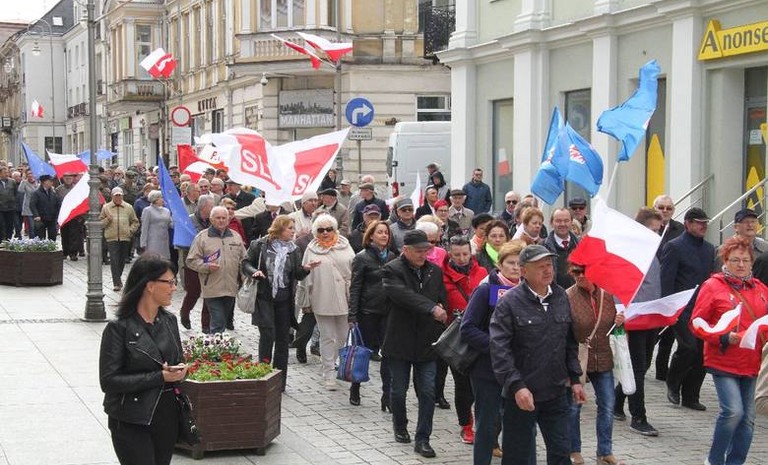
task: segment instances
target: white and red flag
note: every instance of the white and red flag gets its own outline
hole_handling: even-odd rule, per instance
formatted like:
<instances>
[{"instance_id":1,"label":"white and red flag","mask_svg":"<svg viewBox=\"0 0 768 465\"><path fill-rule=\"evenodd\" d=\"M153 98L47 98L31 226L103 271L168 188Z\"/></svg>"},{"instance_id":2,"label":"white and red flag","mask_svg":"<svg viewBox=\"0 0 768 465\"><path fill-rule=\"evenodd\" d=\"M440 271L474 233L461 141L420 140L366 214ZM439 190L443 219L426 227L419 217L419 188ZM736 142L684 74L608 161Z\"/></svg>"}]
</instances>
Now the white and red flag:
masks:
<instances>
[{"instance_id":1,"label":"white and red flag","mask_svg":"<svg viewBox=\"0 0 768 465\"><path fill-rule=\"evenodd\" d=\"M89 199L90 187L88 184L90 177L87 171L70 191L63 198L58 217L58 225L61 227L71 220L89 211ZM100 204L104 203L104 197L99 193Z\"/></svg>"},{"instance_id":2,"label":"white and red flag","mask_svg":"<svg viewBox=\"0 0 768 465\"><path fill-rule=\"evenodd\" d=\"M88 171L88 166L77 155L65 154L58 154L48 151L49 161L56 172L57 177L60 178L66 174L71 174L84 173Z\"/></svg>"},{"instance_id":3,"label":"white and red flag","mask_svg":"<svg viewBox=\"0 0 768 465\"><path fill-rule=\"evenodd\" d=\"M44 114L44 109L42 105L36 100L33 100L31 105L30 112L30 116L38 118L42 118Z\"/></svg>"},{"instance_id":4,"label":"white and red flag","mask_svg":"<svg viewBox=\"0 0 768 465\"><path fill-rule=\"evenodd\" d=\"M673 325L695 292L695 288L689 290L683 291L658 299L650 301L632 303L625 309L623 304L617 304L617 311L623 311L625 315L624 327L628 330L645 330L659 328Z\"/></svg>"},{"instance_id":5,"label":"white and red flag","mask_svg":"<svg viewBox=\"0 0 768 465\"><path fill-rule=\"evenodd\" d=\"M744 332L739 345L741 348L752 349L756 349L758 335L761 331L765 334L768 330L768 315L766 315L754 321Z\"/></svg>"},{"instance_id":6,"label":"white and red flag","mask_svg":"<svg viewBox=\"0 0 768 465\"><path fill-rule=\"evenodd\" d=\"M217 167L207 162L200 159L195 152L195 150L191 145L185 144L178 144L177 148L179 168L181 172L190 176L192 182L197 183L208 168L216 169Z\"/></svg>"},{"instance_id":7,"label":"white and red flag","mask_svg":"<svg viewBox=\"0 0 768 465\"><path fill-rule=\"evenodd\" d=\"M601 198L597 197L593 203L593 224L588 234L584 236L570 256L568 260L585 266L585 275L591 282L615 296L626 306L632 301L652 263L661 240L660 236L636 221L610 208Z\"/></svg>"},{"instance_id":8,"label":"white and red flag","mask_svg":"<svg viewBox=\"0 0 768 465\"><path fill-rule=\"evenodd\" d=\"M140 65L154 78L169 78L173 72L177 64L176 59L162 48L158 48L151 53L141 61Z\"/></svg>"},{"instance_id":9,"label":"white and red flag","mask_svg":"<svg viewBox=\"0 0 768 465\"><path fill-rule=\"evenodd\" d=\"M690 323L694 334L700 337L708 335L711 336L719 336L729 332L738 326L739 319L741 311L741 304L738 304L734 309L724 312L716 324L710 325L707 321L700 317L694 318Z\"/></svg>"},{"instance_id":10,"label":"white and red flag","mask_svg":"<svg viewBox=\"0 0 768 465\"><path fill-rule=\"evenodd\" d=\"M352 51L353 49L353 42L338 43L332 42L324 38L315 35L302 32L297 32L298 35L304 39L306 43L313 47L317 51L325 53L331 61L337 62L344 55Z\"/></svg>"},{"instance_id":11,"label":"white and red flag","mask_svg":"<svg viewBox=\"0 0 768 465\"><path fill-rule=\"evenodd\" d=\"M423 204L423 192L421 188L421 180L420 175L417 171L416 176L416 184L414 190L409 198L413 201L414 209L417 208Z\"/></svg>"},{"instance_id":12,"label":"white and red flag","mask_svg":"<svg viewBox=\"0 0 768 465\"><path fill-rule=\"evenodd\" d=\"M279 40L285 45L290 48L302 54L309 56L313 69L319 69L321 65L322 61L318 56L306 48L293 42L284 39L272 33L272 37Z\"/></svg>"}]
</instances>

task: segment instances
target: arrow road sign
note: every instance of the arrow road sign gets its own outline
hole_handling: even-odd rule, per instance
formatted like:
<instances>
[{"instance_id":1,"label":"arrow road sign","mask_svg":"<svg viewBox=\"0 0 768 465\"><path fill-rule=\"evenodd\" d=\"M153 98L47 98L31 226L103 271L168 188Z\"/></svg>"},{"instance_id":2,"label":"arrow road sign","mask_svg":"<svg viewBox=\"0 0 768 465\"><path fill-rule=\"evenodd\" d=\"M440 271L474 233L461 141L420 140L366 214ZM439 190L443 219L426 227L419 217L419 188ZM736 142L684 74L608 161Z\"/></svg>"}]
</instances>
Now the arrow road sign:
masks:
<instances>
[{"instance_id":1,"label":"arrow road sign","mask_svg":"<svg viewBox=\"0 0 768 465\"><path fill-rule=\"evenodd\" d=\"M366 126L372 122L374 115L374 107L369 100L362 98L354 98L348 102L345 113L346 118L351 125L358 127L362 127Z\"/></svg>"}]
</instances>

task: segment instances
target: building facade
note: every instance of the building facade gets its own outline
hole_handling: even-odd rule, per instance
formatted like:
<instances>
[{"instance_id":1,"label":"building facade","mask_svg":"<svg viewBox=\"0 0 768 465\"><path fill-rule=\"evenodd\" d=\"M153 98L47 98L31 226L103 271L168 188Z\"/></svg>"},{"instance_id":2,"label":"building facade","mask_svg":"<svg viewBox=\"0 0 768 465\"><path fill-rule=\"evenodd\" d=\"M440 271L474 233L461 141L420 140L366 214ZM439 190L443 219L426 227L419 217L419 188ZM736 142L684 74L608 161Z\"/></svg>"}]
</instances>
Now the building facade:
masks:
<instances>
[{"instance_id":1,"label":"building facade","mask_svg":"<svg viewBox=\"0 0 768 465\"><path fill-rule=\"evenodd\" d=\"M664 191L677 199L701 183L700 202L711 215L721 210L765 177L766 159L765 140L760 133L761 123L765 129L768 64L768 13L764 1L594 0L500 0L457 3L456 28L448 50L438 54L442 63L450 66L453 104L452 184L467 179L475 165L490 171L497 200L509 189L526 193L539 166L552 109L556 104L573 127L591 142L605 161L605 176L601 192L604 196L616 159L618 143L595 129L598 116L605 110L621 103L636 90L640 66L654 58L661 66L657 110L648 127L645 140L629 162L620 165L608 202L631 214ZM506 158L512 167L510 175L500 175L496 167ZM571 185L558 204L581 192ZM764 196L760 189L750 205Z\"/></svg>"}]
</instances>

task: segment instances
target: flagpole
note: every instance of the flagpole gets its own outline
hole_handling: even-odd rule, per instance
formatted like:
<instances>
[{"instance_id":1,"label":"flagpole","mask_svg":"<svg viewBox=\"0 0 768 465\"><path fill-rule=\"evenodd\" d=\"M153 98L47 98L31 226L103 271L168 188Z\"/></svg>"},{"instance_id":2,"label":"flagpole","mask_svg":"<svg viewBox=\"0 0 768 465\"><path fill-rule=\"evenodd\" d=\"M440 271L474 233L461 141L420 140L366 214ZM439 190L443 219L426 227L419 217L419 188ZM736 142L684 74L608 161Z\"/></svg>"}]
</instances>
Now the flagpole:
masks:
<instances>
[{"instance_id":1,"label":"flagpole","mask_svg":"<svg viewBox=\"0 0 768 465\"><path fill-rule=\"evenodd\" d=\"M336 131L342 130L342 61L340 56L336 64L335 63L336 73L335 78L336 100ZM340 4L339 0L334 0L336 33L337 42L341 44L341 23ZM336 159L337 173L337 179L343 179L343 156L340 149ZM361 174L363 168L359 167Z\"/></svg>"},{"instance_id":2,"label":"flagpole","mask_svg":"<svg viewBox=\"0 0 768 465\"><path fill-rule=\"evenodd\" d=\"M604 194L604 198L606 199L606 204L609 197L616 177L619 165L619 162L617 161L614 166L610 180L606 191Z\"/></svg>"}]
</instances>

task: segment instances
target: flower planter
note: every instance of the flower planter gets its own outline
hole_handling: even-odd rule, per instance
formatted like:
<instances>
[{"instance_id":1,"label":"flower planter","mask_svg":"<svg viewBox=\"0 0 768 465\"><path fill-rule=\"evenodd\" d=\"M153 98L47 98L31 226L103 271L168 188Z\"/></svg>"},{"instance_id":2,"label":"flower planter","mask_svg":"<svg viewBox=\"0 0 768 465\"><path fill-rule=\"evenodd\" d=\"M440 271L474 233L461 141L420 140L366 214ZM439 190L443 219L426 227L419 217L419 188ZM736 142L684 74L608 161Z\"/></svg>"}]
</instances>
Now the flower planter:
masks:
<instances>
[{"instance_id":1,"label":"flower planter","mask_svg":"<svg viewBox=\"0 0 768 465\"><path fill-rule=\"evenodd\" d=\"M183 444L177 444L178 448L190 450L194 459L201 459L206 451L245 449L256 449L256 455L264 455L266 446L280 434L281 417L282 375L280 370L275 370L264 378L255 380L214 381L202 382L187 380L182 383L182 391L188 395L193 407L193 415L201 436L201 442L194 447Z\"/></svg>"},{"instance_id":2,"label":"flower planter","mask_svg":"<svg viewBox=\"0 0 768 465\"><path fill-rule=\"evenodd\" d=\"M19 286L50 285L63 284L63 267L64 257L62 251L44 252L19 252L0 249L0 284Z\"/></svg>"}]
</instances>

